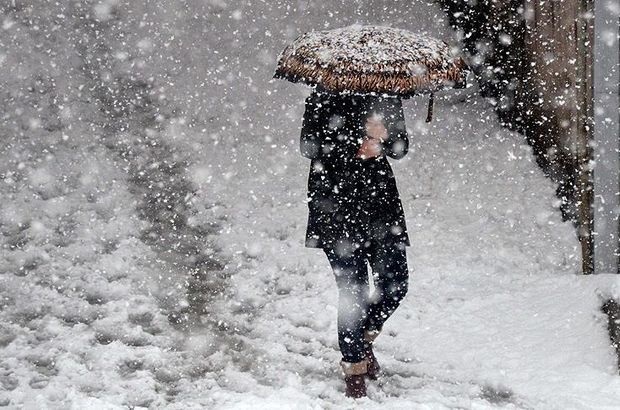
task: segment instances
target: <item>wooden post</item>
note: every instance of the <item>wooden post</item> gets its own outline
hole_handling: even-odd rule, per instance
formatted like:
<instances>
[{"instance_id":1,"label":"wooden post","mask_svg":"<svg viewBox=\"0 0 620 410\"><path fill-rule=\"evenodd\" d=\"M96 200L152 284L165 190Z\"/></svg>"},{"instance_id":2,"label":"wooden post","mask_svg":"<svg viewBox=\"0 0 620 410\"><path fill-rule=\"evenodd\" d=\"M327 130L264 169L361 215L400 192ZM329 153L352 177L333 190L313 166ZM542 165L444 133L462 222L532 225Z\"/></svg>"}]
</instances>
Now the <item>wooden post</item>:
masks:
<instances>
[{"instance_id":1,"label":"wooden post","mask_svg":"<svg viewBox=\"0 0 620 410\"><path fill-rule=\"evenodd\" d=\"M575 142L573 151L576 175L575 180L577 188L576 196L578 209L578 234L582 251L582 271L585 275L594 273L594 242L593 234L594 230L592 160L593 120L593 63L592 55L594 35L593 0L581 0L578 7L579 13L575 18L574 29L577 42L577 56L575 79L578 98Z\"/></svg>"}]
</instances>

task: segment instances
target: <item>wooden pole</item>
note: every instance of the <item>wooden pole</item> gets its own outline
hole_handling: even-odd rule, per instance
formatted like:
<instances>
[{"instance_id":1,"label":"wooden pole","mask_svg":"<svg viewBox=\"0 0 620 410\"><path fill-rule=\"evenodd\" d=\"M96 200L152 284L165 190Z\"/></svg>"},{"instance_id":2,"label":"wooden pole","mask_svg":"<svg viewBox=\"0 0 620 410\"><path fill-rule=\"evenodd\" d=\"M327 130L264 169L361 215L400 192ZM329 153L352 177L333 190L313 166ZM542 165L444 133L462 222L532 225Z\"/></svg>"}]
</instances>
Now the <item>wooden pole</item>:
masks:
<instances>
[{"instance_id":1,"label":"wooden pole","mask_svg":"<svg viewBox=\"0 0 620 410\"><path fill-rule=\"evenodd\" d=\"M594 227L593 208L592 147L591 142L593 138L593 65L592 53L594 36L593 27L593 0L581 0L579 6L579 13L575 20L574 27L575 36L577 40L576 85L578 98L576 132L573 156L575 165L575 181L577 189L576 195L578 210L578 236L581 244L582 254L582 271L585 275L594 273L594 244L593 235Z\"/></svg>"}]
</instances>

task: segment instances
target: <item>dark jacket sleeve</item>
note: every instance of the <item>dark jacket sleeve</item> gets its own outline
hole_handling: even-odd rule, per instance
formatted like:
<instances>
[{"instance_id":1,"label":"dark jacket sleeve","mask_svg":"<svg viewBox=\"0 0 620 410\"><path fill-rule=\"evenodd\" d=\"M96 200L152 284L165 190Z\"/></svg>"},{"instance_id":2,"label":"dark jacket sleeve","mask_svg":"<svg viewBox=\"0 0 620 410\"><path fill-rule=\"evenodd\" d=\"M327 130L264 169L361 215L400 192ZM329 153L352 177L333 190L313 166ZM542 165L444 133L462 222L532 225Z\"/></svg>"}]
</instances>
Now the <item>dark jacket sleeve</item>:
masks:
<instances>
[{"instance_id":1,"label":"dark jacket sleeve","mask_svg":"<svg viewBox=\"0 0 620 410\"><path fill-rule=\"evenodd\" d=\"M347 158L352 158L359 146L361 142L357 140L346 131L346 127L343 128L344 120L342 113L338 111L339 108L332 101L331 103L316 93L313 93L307 98L300 137L300 151L303 156L310 159L324 159L330 161L337 162Z\"/></svg>"},{"instance_id":2,"label":"dark jacket sleeve","mask_svg":"<svg viewBox=\"0 0 620 410\"><path fill-rule=\"evenodd\" d=\"M306 100L302 126L300 137L300 149L302 156L310 159L314 159L320 157L322 146L321 132L323 128L322 120L324 121L319 110L318 100L314 94L311 94Z\"/></svg>"},{"instance_id":3,"label":"dark jacket sleeve","mask_svg":"<svg viewBox=\"0 0 620 410\"><path fill-rule=\"evenodd\" d=\"M391 98L380 103L381 107L377 110L382 112L384 117L384 124L388 132L388 136L387 140L383 142L384 153L390 157L396 159L401 159L408 153L409 145L408 133L407 133L401 98Z\"/></svg>"}]
</instances>

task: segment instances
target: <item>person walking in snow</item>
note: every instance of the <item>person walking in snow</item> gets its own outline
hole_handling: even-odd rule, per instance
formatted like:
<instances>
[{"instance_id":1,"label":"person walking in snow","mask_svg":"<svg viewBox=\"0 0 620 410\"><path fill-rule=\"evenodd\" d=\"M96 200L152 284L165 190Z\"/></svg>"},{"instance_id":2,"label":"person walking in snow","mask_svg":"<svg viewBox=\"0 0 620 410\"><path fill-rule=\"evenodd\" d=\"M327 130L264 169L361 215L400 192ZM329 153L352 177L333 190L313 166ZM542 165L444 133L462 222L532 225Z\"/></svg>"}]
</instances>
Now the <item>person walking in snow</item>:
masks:
<instances>
[{"instance_id":1,"label":"person walking in snow","mask_svg":"<svg viewBox=\"0 0 620 410\"><path fill-rule=\"evenodd\" d=\"M400 98L365 94L336 94L318 88L307 98L300 139L301 154L311 160L308 182L308 203L309 211L305 247L322 248L333 270L339 293L338 312L338 340L342 358L340 363L344 374L347 396L356 398L366 396L365 378L377 379L380 368L372 348L384 324L400 304L408 289L408 271L405 246L410 246L403 209L392 170L386 156L399 160L407 154L409 145ZM375 292L369 296L367 261L372 269Z\"/></svg>"}]
</instances>

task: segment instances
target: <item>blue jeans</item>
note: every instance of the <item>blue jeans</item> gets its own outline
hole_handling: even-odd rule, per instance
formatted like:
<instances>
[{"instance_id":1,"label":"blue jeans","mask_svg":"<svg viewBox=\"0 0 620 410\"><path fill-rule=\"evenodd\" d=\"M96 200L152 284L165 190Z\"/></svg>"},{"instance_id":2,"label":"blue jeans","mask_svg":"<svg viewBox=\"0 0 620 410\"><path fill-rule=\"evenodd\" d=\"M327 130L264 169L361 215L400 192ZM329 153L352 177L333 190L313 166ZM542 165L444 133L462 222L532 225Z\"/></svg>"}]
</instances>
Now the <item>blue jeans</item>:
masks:
<instances>
[{"instance_id":1,"label":"blue jeans","mask_svg":"<svg viewBox=\"0 0 620 410\"><path fill-rule=\"evenodd\" d=\"M407 292L408 288L408 272L405 247L401 244L385 245L370 241L364 246L350 252L341 252L336 248L323 248L333 270L339 292L338 315L338 338L340 350L345 362L354 363L364 360L364 331L381 330L384 323L394 312ZM372 269L375 289L374 295L369 295L369 287L367 261Z\"/></svg>"}]
</instances>

